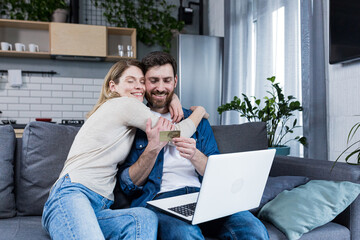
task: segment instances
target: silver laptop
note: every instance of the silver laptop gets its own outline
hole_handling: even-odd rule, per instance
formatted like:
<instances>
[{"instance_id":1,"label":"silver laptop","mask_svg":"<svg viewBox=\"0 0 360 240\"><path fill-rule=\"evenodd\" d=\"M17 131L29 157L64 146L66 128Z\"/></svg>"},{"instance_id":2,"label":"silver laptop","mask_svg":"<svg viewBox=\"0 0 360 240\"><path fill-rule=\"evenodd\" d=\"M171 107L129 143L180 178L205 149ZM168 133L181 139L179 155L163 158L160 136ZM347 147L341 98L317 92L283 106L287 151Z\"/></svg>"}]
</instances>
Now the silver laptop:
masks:
<instances>
[{"instance_id":1,"label":"silver laptop","mask_svg":"<svg viewBox=\"0 0 360 240\"><path fill-rule=\"evenodd\" d=\"M259 206L274 157L275 153L274 149L214 155L209 156L200 191L201 192L188 194L156 200L148 201L147 203L161 210L192 223L193 225L230 215L238 212L252 209Z\"/></svg>"}]
</instances>

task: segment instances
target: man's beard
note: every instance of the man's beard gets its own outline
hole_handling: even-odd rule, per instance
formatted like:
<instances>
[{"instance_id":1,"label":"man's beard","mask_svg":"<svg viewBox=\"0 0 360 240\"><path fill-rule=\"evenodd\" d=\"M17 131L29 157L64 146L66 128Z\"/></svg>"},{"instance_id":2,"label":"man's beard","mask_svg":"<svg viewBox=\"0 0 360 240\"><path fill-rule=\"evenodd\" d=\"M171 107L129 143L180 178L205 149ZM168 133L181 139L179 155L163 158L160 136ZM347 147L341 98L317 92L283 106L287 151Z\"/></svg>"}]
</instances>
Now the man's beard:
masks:
<instances>
[{"instance_id":1,"label":"man's beard","mask_svg":"<svg viewBox=\"0 0 360 240\"><path fill-rule=\"evenodd\" d=\"M162 94L161 93L161 92L156 91L154 92L149 92L151 93L145 92L145 96L147 101L151 108L161 109L162 108L168 107L172 99L174 92L168 93L167 97L164 100L160 101L152 98L152 93L155 93L155 96L158 93Z\"/></svg>"}]
</instances>

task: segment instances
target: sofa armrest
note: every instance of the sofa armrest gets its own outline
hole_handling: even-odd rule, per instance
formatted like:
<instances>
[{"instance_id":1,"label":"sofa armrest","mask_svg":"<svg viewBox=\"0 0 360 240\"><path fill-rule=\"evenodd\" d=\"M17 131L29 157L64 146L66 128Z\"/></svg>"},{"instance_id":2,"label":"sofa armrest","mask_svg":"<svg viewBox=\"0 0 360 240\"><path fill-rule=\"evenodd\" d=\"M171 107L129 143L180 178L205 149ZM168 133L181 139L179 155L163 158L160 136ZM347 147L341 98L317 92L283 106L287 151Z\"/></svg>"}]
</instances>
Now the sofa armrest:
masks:
<instances>
[{"instance_id":1,"label":"sofa armrest","mask_svg":"<svg viewBox=\"0 0 360 240\"><path fill-rule=\"evenodd\" d=\"M333 165L333 162L324 160L308 159L304 158L281 156L276 156L269 176L305 176L311 179L341 181L348 181L356 183L360 183L360 165L356 166L340 162L336 164L332 171L330 171ZM356 200L333 221L336 222L349 228L351 232L351 240L360 239L360 196L358 196Z\"/></svg>"}]
</instances>

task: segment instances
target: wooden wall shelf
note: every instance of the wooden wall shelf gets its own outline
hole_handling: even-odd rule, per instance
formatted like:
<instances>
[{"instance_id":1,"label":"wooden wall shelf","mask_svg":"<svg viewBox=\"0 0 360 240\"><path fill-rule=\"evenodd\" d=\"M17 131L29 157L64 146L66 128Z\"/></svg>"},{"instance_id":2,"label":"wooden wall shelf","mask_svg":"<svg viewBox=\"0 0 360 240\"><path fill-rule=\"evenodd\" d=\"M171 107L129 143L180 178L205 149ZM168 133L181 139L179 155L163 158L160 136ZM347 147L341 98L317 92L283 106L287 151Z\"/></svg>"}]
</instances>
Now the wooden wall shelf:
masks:
<instances>
[{"instance_id":1,"label":"wooden wall shelf","mask_svg":"<svg viewBox=\"0 0 360 240\"><path fill-rule=\"evenodd\" d=\"M60 55L69 56L99 57L108 61L116 61L128 58L125 51L124 57L120 57L118 51L118 44L124 45L125 50L127 45L131 45L133 50L133 58L136 59L136 29L132 28L123 28L65 23L26 21L4 19L0 19L0 42L8 42L12 44L13 50L9 51L0 50L0 57L40 58L48 58ZM21 52L15 51L15 43L24 43L27 51ZM28 52L28 46L31 43L39 45L40 52Z\"/></svg>"}]
</instances>

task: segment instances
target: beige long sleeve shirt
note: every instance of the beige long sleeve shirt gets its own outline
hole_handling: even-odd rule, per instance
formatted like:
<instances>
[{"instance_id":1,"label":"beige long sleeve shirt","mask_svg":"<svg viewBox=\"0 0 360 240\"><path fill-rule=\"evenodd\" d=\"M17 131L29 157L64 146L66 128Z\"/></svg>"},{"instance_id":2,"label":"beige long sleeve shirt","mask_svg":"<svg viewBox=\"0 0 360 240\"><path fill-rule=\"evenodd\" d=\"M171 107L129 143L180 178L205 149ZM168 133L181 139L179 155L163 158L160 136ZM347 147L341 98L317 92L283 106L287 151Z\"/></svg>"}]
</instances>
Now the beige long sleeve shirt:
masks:
<instances>
[{"instance_id":1,"label":"beige long sleeve shirt","mask_svg":"<svg viewBox=\"0 0 360 240\"><path fill-rule=\"evenodd\" d=\"M157 123L158 117L151 113L150 109L137 99L125 97L119 97L107 101L95 112L90 117L81 128L75 138L59 178L69 173L72 182L79 183L108 199L114 200L113 191L116 182L117 166L124 162L131 148L137 127L145 132L147 119L151 118L153 127ZM181 132L181 136L190 137L196 130L194 123L189 119L185 119L174 127Z\"/></svg>"}]
</instances>

